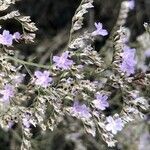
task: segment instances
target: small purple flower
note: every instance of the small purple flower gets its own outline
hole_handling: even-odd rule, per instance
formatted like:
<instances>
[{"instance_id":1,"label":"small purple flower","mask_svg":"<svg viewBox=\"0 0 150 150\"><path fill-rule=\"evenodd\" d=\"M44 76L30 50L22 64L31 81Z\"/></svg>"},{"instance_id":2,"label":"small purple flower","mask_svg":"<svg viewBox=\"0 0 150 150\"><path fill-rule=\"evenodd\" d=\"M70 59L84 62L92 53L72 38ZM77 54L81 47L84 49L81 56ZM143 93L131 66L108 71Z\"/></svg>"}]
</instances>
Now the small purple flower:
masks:
<instances>
[{"instance_id":1,"label":"small purple flower","mask_svg":"<svg viewBox=\"0 0 150 150\"><path fill-rule=\"evenodd\" d=\"M11 121L8 122L8 128L11 129L13 127L14 123L15 122L11 120Z\"/></svg>"},{"instance_id":2,"label":"small purple flower","mask_svg":"<svg viewBox=\"0 0 150 150\"><path fill-rule=\"evenodd\" d=\"M128 8L131 10L133 10L135 6L135 0L128 0Z\"/></svg>"},{"instance_id":3,"label":"small purple flower","mask_svg":"<svg viewBox=\"0 0 150 150\"><path fill-rule=\"evenodd\" d=\"M150 139L150 135L148 131L145 132L140 135L140 138L138 144L138 150L149 150L150 146L150 141L149 143Z\"/></svg>"},{"instance_id":4,"label":"small purple flower","mask_svg":"<svg viewBox=\"0 0 150 150\"><path fill-rule=\"evenodd\" d=\"M135 60L131 59L130 59L123 61L120 67L123 72L126 72L127 76L132 75L130 74L134 74L135 70L135 64L136 64Z\"/></svg>"},{"instance_id":5,"label":"small purple flower","mask_svg":"<svg viewBox=\"0 0 150 150\"><path fill-rule=\"evenodd\" d=\"M2 34L0 34L0 44L2 44L8 46L12 46L13 40L13 35L9 33L11 32L8 32L10 31L4 30Z\"/></svg>"},{"instance_id":6,"label":"small purple flower","mask_svg":"<svg viewBox=\"0 0 150 150\"><path fill-rule=\"evenodd\" d=\"M136 61L135 58L135 49L132 49L126 46L125 46L123 50L124 50L123 54L122 55L122 62L120 66L120 69L124 72L129 76L129 75L134 74L135 70Z\"/></svg>"},{"instance_id":7,"label":"small purple flower","mask_svg":"<svg viewBox=\"0 0 150 150\"><path fill-rule=\"evenodd\" d=\"M52 81L52 78L48 76L50 76L50 73L47 71L42 72L40 71L35 71L34 75L35 75L36 78L35 83L36 85L40 85L40 86L45 88L49 86Z\"/></svg>"},{"instance_id":8,"label":"small purple flower","mask_svg":"<svg viewBox=\"0 0 150 150\"><path fill-rule=\"evenodd\" d=\"M29 128L30 126L30 115L29 114L25 114L24 119L23 117L22 122L24 126L24 127Z\"/></svg>"},{"instance_id":9,"label":"small purple flower","mask_svg":"<svg viewBox=\"0 0 150 150\"><path fill-rule=\"evenodd\" d=\"M102 28L102 23L98 22L99 23L95 23L96 30L93 32L92 31L92 36L100 35L103 36L109 35L108 34L107 30L103 29Z\"/></svg>"},{"instance_id":10,"label":"small purple flower","mask_svg":"<svg viewBox=\"0 0 150 150\"><path fill-rule=\"evenodd\" d=\"M13 35L13 39L16 41L18 41L21 37L20 33L19 32L15 32Z\"/></svg>"},{"instance_id":11,"label":"small purple flower","mask_svg":"<svg viewBox=\"0 0 150 150\"><path fill-rule=\"evenodd\" d=\"M3 96L2 98L3 102L8 103L10 99L10 98L14 97L14 93L15 89L14 86L10 85L11 84L7 84L4 86L4 90L0 90L0 94L4 95Z\"/></svg>"},{"instance_id":12,"label":"small purple flower","mask_svg":"<svg viewBox=\"0 0 150 150\"><path fill-rule=\"evenodd\" d=\"M73 79L69 77L66 81L66 83L71 84L73 81Z\"/></svg>"},{"instance_id":13,"label":"small purple flower","mask_svg":"<svg viewBox=\"0 0 150 150\"><path fill-rule=\"evenodd\" d=\"M150 57L150 49L149 49L145 51L144 56L146 57Z\"/></svg>"},{"instance_id":14,"label":"small purple flower","mask_svg":"<svg viewBox=\"0 0 150 150\"><path fill-rule=\"evenodd\" d=\"M106 119L108 123L106 126L106 130L109 131L110 131L114 134L115 134L119 131L121 131L124 125L121 119L121 118L114 119L110 116L106 118Z\"/></svg>"},{"instance_id":15,"label":"small purple flower","mask_svg":"<svg viewBox=\"0 0 150 150\"><path fill-rule=\"evenodd\" d=\"M130 46L124 45L123 49L124 53L129 54L131 58L131 55L134 59L135 56L136 50L137 49L133 48L128 47ZM124 55L123 57L125 57Z\"/></svg>"},{"instance_id":16,"label":"small purple flower","mask_svg":"<svg viewBox=\"0 0 150 150\"><path fill-rule=\"evenodd\" d=\"M61 69L68 70L66 69L70 69L70 67L75 63L73 61L68 59L69 55L68 53L70 52L67 51L63 53L62 54L59 58L59 56L55 56L53 57L53 61L54 61L56 66Z\"/></svg>"},{"instance_id":17,"label":"small purple flower","mask_svg":"<svg viewBox=\"0 0 150 150\"><path fill-rule=\"evenodd\" d=\"M90 109L84 104L81 105L81 103L80 105L78 101L75 101L71 110L72 115L77 117L82 118L89 119L91 116L90 111L89 113Z\"/></svg>"},{"instance_id":18,"label":"small purple flower","mask_svg":"<svg viewBox=\"0 0 150 150\"><path fill-rule=\"evenodd\" d=\"M17 73L19 74L15 74L17 75L13 78L13 83L15 84L19 84L23 81L25 76L27 75L23 74Z\"/></svg>"},{"instance_id":19,"label":"small purple flower","mask_svg":"<svg viewBox=\"0 0 150 150\"><path fill-rule=\"evenodd\" d=\"M93 104L96 106L94 107L100 110L105 110L108 106L109 108L109 103L107 102L108 96L98 93L96 93L96 100L93 101Z\"/></svg>"}]
</instances>

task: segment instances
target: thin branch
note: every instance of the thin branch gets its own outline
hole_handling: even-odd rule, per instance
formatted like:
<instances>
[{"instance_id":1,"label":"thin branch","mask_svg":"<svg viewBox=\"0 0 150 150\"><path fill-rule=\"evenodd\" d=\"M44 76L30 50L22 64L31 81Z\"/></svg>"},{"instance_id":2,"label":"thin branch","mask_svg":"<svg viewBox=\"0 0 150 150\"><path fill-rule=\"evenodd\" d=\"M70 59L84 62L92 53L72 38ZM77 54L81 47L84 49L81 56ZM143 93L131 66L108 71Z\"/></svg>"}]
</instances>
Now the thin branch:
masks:
<instances>
[{"instance_id":1,"label":"thin branch","mask_svg":"<svg viewBox=\"0 0 150 150\"><path fill-rule=\"evenodd\" d=\"M32 66L45 69L50 69L50 66L39 64L31 62L27 62L11 56L7 56L3 58L8 59L21 64L26 65Z\"/></svg>"}]
</instances>

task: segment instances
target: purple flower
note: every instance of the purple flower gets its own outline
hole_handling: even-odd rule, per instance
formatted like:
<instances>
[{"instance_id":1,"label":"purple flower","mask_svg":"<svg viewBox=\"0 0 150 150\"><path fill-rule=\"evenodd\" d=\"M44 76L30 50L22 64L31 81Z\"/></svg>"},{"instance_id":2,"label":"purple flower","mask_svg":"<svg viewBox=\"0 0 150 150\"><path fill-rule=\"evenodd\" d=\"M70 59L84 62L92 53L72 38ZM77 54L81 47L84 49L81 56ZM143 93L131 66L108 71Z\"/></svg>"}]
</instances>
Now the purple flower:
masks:
<instances>
[{"instance_id":1,"label":"purple flower","mask_svg":"<svg viewBox=\"0 0 150 150\"><path fill-rule=\"evenodd\" d=\"M13 38L16 42L17 41L21 38L21 36L19 32L15 32L13 35L11 34L10 33L8 30L4 30L2 34L0 34L0 44L8 46L12 46L13 42Z\"/></svg>"},{"instance_id":2,"label":"purple flower","mask_svg":"<svg viewBox=\"0 0 150 150\"><path fill-rule=\"evenodd\" d=\"M14 93L15 89L14 86L10 85L11 84L7 84L4 86L4 90L0 90L0 94L4 95L3 96L2 98L3 102L8 103L10 99L10 98L14 97Z\"/></svg>"},{"instance_id":3,"label":"purple flower","mask_svg":"<svg viewBox=\"0 0 150 150\"><path fill-rule=\"evenodd\" d=\"M122 62L120 66L120 69L128 75L128 76L134 73L135 71L136 60L135 59L135 49L132 49L126 46L125 46L123 50L124 50L124 51L122 55Z\"/></svg>"},{"instance_id":4,"label":"purple flower","mask_svg":"<svg viewBox=\"0 0 150 150\"><path fill-rule=\"evenodd\" d=\"M150 139L150 135L148 129L147 131L141 134L140 137L139 141L138 144L139 142L138 146L138 150L149 150L150 146L150 141L149 143Z\"/></svg>"},{"instance_id":5,"label":"purple flower","mask_svg":"<svg viewBox=\"0 0 150 150\"><path fill-rule=\"evenodd\" d=\"M73 64L74 62L73 61L68 59L69 55L68 53L70 52L67 51L63 53L62 54L59 58L59 56L55 56L53 57L53 61L54 61L56 66L61 69L68 70L66 69L70 69L70 68Z\"/></svg>"},{"instance_id":6,"label":"purple flower","mask_svg":"<svg viewBox=\"0 0 150 150\"><path fill-rule=\"evenodd\" d=\"M96 100L93 101L93 103L97 109L101 110L105 110L108 106L109 108L109 103L107 102L108 96L98 93L96 93Z\"/></svg>"},{"instance_id":7,"label":"purple flower","mask_svg":"<svg viewBox=\"0 0 150 150\"><path fill-rule=\"evenodd\" d=\"M73 81L73 79L69 77L66 81L66 83L71 84Z\"/></svg>"},{"instance_id":8,"label":"purple flower","mask_svg":"<svg viewBox=\"0 0 150 150\"><path fill-rule=\"evenodd\" d=\"M10 31L4 30L2 34L0 34L0 44L2 44L8 46L12 46L13 40L13 35L9 33L11 32L8 32Z\"/></svg>"},{"instance_id":9,"label":"purple flower","mask_svg":"<svg viewBox=\"0 0 150 150\"><path fill-rule=\"evenodd\" d=\"M106 118L106 119L108 123L106 126L106 130L109 131L110 131L114 134L118 133L117 132L117 131L121 131L124 125L121 119L121 118L114 119L110 116Z\"/></svg>"},{"instance_id":10,"label":"purple flower","mask_svg":"<svg viewBox=\"0 0 150 150\"><path fill-rule=\"evenodd\" d=\"M35 83L36 85L40 85L41 87L45 87L45 88L49 86L52 81L52 78L48 76L50 76L50 73L47 71L42 72L40 71L35 71L34 75L35 75L36 78Z\"/></svg>"},{"instance_id":11,"label":"purple flower","mask_svg":"<svg viewBox=\"0 0 150 150\"><path fill-rule=\"evenodd\" d=\"M13 39L16 41L18 41L21 37L20 33L19 32L15 32L13 35Z\"/></svg>"},{"instance_id":12,"label":"purple flower","mask_svg":"<svg viewBox=\"0 0 150 150\"><path fill-rule=\"evenodd\" d=\"M78 101L75 101L71 110L72 115L77 117L82 118L89 119L91 116L90 111L89 113L90 109L84 104L81 105L81 103L80 105Z\"/></svg>"},{"instance_id":13,"label":"purple flower","mask_svg":"<svg viewBox=\"0 0 150 150\"><path fill-rule=\"evenodd\" d=\"M133 10L135 6L135 0L128 0L128 4L127 5L129 9Z\"/></svg>"},{"instance_id":14,"label":"purple flower","mask_svg":"<svg viewBox=\"0 0 150 150\"><path fill-rule=\"evenodd\" d=\"M30 126L30 115L29 114L25 114L24 119L23 117L22 122L24 126L24 127L29 128Z\"/></svg>"},{"instance_id":15,"label":"purple flower","mask_svg":"<svg viewBox=\"0 0 150 150\"><path fill-rule=\"evenodd\" d=\"M11 121L8 122L8 128L11 129L13 127L14 123L15 122L11 120Z\"/></svg>"},{"instance_id":16,"label":"purple flower","mask_svg":"<svg viewBox=\"0 0 150 150\"><path fill-rule=\"evenodd\" d=\"M150 49L149 49L145 51L144 56L146 57L150 57Z\"/></svg>"},{"instance_id":17,"label":"purple flower","mask_svg":"<svg viewBox=\"0 0 150 150\"><path fill-rule=\"evenodd\" d=\"M19 73L15 75L13 79L13 83L15 84L19 84L23 81L25 76L27 75L23 74L21 74Z\"/></svg>"},{"instance_id":18,"label":"purple flower","mask_svg":"<svg viewBox=\"0 0 150 150\"><path fill-rule=\"evenodd\" d=\"M136 49L135 48L131 48L127 45L125 44L123 48L123 51L127 53L127 52L130 53L130 57L131 55L132 54L133 59L135 57Z\"/></svg>"},{"instance_id":19,"label":"purple flower","mask_svg":"<svg viewBox=\"0 0 150 150\"><path fill-rule=\"evenodd\" d=\"M103 29L102 28L102 23L98 22L100 23L95 23L96 30L93 32L92 31L92 36L100 35L103 36L109 35L108 34L107 30Z\"/></svg>"}]
</instances>

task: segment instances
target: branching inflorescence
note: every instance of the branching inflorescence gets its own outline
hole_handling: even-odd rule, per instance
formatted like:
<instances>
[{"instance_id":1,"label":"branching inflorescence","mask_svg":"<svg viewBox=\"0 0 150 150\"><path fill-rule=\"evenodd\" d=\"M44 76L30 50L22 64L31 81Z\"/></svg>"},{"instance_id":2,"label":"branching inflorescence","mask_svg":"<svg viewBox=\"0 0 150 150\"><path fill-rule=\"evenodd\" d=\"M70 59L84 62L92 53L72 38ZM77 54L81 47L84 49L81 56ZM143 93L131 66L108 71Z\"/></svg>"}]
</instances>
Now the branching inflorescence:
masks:
<instances>
[{"instance_id":1,"label":"branching inflorescence","mask_svg":"<svg viewBox=\"0 0 150 150\"><path fill-rule=\"evenodd\" d=\"M112 38L108 39L113 41L113 58L109 67L106 67L103 59L99 53L94 49L93 44L96 36L106 36L109 34L100 22L95 23L96 30L91 33L86 31L81 35L79 31L83 25L84 14L87 13L87 9L93 8L93 0L82 0L82 1L73 18L68 49L58 56L53 56L53 64L49 66L26 62L13 57L9 49L11 46L12 48L14 42L21 42L23 39L26 42L33 42L35 35L34 33L37 29L29 16L22 16L18 11L14 11L4 16L0 17L0 20L14 19L21 23L23 31L22 34L17 31L13 34L4 29L0 36L1 51L0 58L1 65L0 82L0 126L5 129L9 129L15 124L20 124L23 133L21 149L26 150L30 149L32 136L31 128L36 128L38 125L44 131L48 129L53 130L60 122L64 121L65 117L71 117L80 120L86 132L94 136L98 133L109 146L114 146L116 142L114 137L118 132L122 130L125 124L139 117L145 118L141 110L145 110L148 109L148 103L140 87L137 76L136 67L136 50L128 46L128 40L123 26L127 15L120 24L119 20L117 26L111 34ZM23 66L14 66L12 61L20 63L24 65L29 65L37 67L35 72L31 75L31 79L28 83L24 84L24 77L27 75L19 73L22 67ZM109 115L105 112L109 111L113 104L115 104L113 91L119 91L119 97L117 100L121 104L120 109L109 113ZM15 1L8 1L0 1L0 11L7 9L10 5L15 3ZM127 14L129 9L133 9L133 2L125 1L122 4ZM143 86L149 86L150 75L148 73L143 76ZM77 37L73 35L78 32L79 36ZM37 69L41 67L41 71Z\"/></svg>"}]
</instances>

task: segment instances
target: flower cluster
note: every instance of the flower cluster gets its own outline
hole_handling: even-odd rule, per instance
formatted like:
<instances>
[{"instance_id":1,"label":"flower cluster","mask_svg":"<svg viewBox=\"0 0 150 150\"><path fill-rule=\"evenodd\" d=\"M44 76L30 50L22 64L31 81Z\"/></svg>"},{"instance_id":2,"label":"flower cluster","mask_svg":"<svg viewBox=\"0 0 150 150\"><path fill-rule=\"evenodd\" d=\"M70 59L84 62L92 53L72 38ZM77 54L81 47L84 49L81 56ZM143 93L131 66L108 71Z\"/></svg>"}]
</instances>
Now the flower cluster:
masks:
<instances>
[{"instance_id":1,"label":"flower cluster","mask_svg":"<svg viewBox=\"0 0 150 150\"><path fill-rule=\"evenodd\" d=\"M0 34L0 44L10 47L8 46L12 46L13 42L13 40L18 41L21 37L20 33L19 32L15 32L13 35L11 34L10 33L8 30L4 30L2 34Z\"/></svg>"},{"instance_id":2,"label":"flower cluster","mask_svg":"<svg viewBox=\"0 0 150 150\"><path fill-rule=\"evenodd\" d=\"M75 63L71 60L67 58L69 58L69 52L67 51L63 53L62 54L59 58L59 56L54 56L53 59L54 62L56 67L57 67L61 69L65 69L64 70L70 69L70 67Z\"/></svg>"},{"instance_id":3,"label":"flower cluster","mask_svg":"<svg viewBox=\"0 0 150 150\"><path fill-rule=\"evenodd\" d=\"M114 118L110 116L106 118L107 121L106 130L110 131L114 134L115 134L119 131L121 131L124 126L123 122L122 122L121 118L112 119Z\"/></svg>"},{"instance_id":4,"label":"flower cluster","mask_svg":"<svg viewBox=\"0 0 150 150\"><path fill-rule=\"evenodd\" d=\"M96 100L93 101L94 106L95 104L95 108L97 108L99 110L105 110L108 106L109 108L109 105L108 100L107 102L108 96L107 95L99 94L101 93L96 93Z\"/></svg>"},{"instance_id":5,"label":"flower cluster","mask_svg":"<svg viewBox=\"0 0 150 150\"><path fill-rule=\"evenodd\" d=\"M34 76L35 74L36 79L35 80L35 84L45 88L49 86L52 81L52 78L48 76L50 76L50 73L47 71L42 72L40 71L35 71Z\"/></svg>"}]
</instances>

